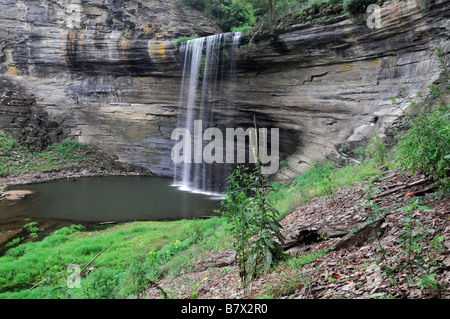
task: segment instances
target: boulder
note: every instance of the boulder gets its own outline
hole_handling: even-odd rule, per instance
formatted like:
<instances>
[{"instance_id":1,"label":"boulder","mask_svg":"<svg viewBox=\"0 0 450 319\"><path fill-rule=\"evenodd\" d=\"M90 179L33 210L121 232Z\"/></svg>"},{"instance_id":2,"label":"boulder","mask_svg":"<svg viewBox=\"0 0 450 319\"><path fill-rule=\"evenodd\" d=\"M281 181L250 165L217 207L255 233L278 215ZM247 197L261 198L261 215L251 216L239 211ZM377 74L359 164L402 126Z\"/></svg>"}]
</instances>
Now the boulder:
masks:
<instances>
[{"instance_id":1,"label":"boulder","mask_svg":"<svg viewBox=\"0 0 450 319\"><path fill-rule=\"evenodd\" d=\"M36 193L34 191L26 190L13 190L11 191L2 192L1 197L2 199L9 200L13 200L22 199L29 195Z\"/></svg>"}]
</instances>

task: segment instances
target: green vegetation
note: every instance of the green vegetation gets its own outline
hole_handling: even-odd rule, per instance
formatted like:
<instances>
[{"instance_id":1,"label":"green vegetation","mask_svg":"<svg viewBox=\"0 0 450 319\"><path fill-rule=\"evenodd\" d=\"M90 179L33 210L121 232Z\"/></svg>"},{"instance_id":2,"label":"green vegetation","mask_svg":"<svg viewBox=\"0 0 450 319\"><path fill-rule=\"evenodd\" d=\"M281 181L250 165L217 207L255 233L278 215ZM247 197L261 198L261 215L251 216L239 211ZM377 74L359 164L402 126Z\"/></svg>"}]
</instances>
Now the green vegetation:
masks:
<instances>
[{"instance_id":1,"label":"green vegetation","mask_svg":"<svg viewBox=\"0 0 450 319\"><path fill-rule=\"evenodd\" d=\"M376 161L371 159L358 165L351 165L341 168L336 168L331 162L318 162L302 174L297 177L292 183L281 185L278 183L274 183L270 192L275 207L281 214L284 217L296 207L317 196L332 196L339 187L352 185L353 183L379 174L380 168Z\"/></svg>"},{"instance_id":2,"label":"green vegetation","mask_svg":"<svg viewBox=\"0 0 450 319\"><path fill-rule=\"evenodd\" d=\"M444 83L439 87L432 85L430 89L430 96L424 97L419 91L418 96L422 101L417 102L409 97L412 112L402 108L396 98L392 98L395 107L402 109L407 130L397 132L397 138L398 142L396 146L388 145L381 140L375 130L366 147L360 147L353 152L361 158L362 163L358 165L351 165L338 169L328 162L319 162L313 165L303 174L299 176L290 184L281 185L274 182L271 195L275 207L283 216L302 203L316 196L332 195L336 189L360 180L378 175L382 167L386 166L391 168L403 167L405 171L415 174L420 173L429 174L436 180L442 183L444 187L448 187L448 174L450 166L450 105L446 102L445 97L450 91L450 74L445 62L441 49L437 47L436 52L441 66Z\"/></svg>"},{"instance_id":3,"label":"green vegetation","mask_svg":"<svg viewBox=\"0 0 450 319\"><path fill-rule=\"evenodd\" d=\"M403 228L399 232L396 242L401 248L394 259L395 262L389 262L387 257L390 254L382 244L380 238L381 233L376 233L375 238L379 246L378 251L380 257L378 263L385 277L390 278L391 283L404 298L406 298L405 292L401 287L393 275L398 272L405 274L408 288L414 285L418 285L422 289L427 288L432 295L440 297L440 294L445 287L436 280L436 271L442 264L437 260L445 249L442 244L446 236L436 236L431 239L427 237L435 233L435 229L427 229L415 216L421 211L435 209L427 206L421 206L417 198L411 205L397 209L398 212L407 212L404 218ZM370 209L369 220L373 221L373 227L376 227L376 218L382 214L377 204L373 203L372 197L381 192L379 189L369 187L366 197L368 201L365 207ZM397 262L402 256L404 261L401 263Z\"/></svg>"},{"instance_id":4,"label":"green vegetation","mask_svg":"<svg viewBox=\"0 0 450 319\"><path fill-rule=\"evenodd\" d=\"M342 4L343 8L344 11L353 16L356 16L365 13L367 8L370 4L374 4L378 3L379 4L383 2L381 1L367 0L343 0Z\"/></svg>"},{"instance_id":5,"label":"green vegetation","mask_svg":"<svg viewBox=\"0 0 450 319\"><path fill-rule=\"evenodd\" d=\"M434 229L425 229L422 223L417 220L413 217L414 213L420 210L433 210L433 208L419 205L417 201L410 206L398 209L408 212L405 218L405 222L402 230L399 234L399 242L402 248L399 255L406 255L406 260L402 265L398 266L401 271L406 271L407 275L407 282L408 286L414 281L419 281L422 288L426 286L431 289L438 290L439 285L435 279L436 274L432 272L438 268L437 259L444 248L439 245L444 239L444 236L435 237L427 249L424 245L424 239L428 233L434 233ZM421 257L422 250L428 250L426 260Z\"/></svg>"},{"instance_id":6,"label":"green vegetation","mask_svg":"<svg viewBox=\"0 0 450 319\"><path fill-rule=\"evenodd\" d=\"M430 95L425 97L418 91L419 103L408 96L411 107L411 111L403 109L394 97L393 101L396 107L403 111L405 115L405 124L409 128L405 133L398 136L397 157L398 163L414 173L421 172L433 175L434 178L443 182L447 178L450 161L450 106L445 99L446 94L450 91L450 73L445 63L443 54L441 48L437 47L436 51L442 70L442 77L446 80L443 88L439 88L433 85L430 88Z\"/></svg>"},{"instance_id":7,"label":"green vegetation","mask_svg":"<svg viewBox=\"0 0 450 319\"><path fill-rule=\"evenodd\" d=\"M139 297L141 292L156 282L162 275L175 276L188 269L198 249L219 249L220 245L226 245L226 241L220 229L223 222L219 217L208 220L189 220L170 222L139 222L126 224L100 230L83 231L83 226L75 225L63 228L40 241L21 245L7 251L6 255L0 258L0 298L120 298ZM81 272L81 283L80 288L68 289L66 280L70 274L68 270L70 265L78 265ZM190 254L186 251L197 244ZM98 257L90 264L97 255Z\"/></svg>"},{"instance_id":8,"label":"green vegetation","mask_svg":"<svg viewBox=\"0 0 450 319\"><path fill-rule=\"evenodd\" d=\"M37 232L38 232L42 230L38 227L37 228L38 223L36 222L32 222L25 224L23 227L29 234L31 238L35 239L38 237Z\"/></svg>"},{"instance_id":9,"label":"green vegetation","mask_svg":"<svg viewBox=\"0 0 450 319\"><path fill-rule=\"evenodd\" d=\"M84 144L79 143L73 140L65 140L60 143L50 146L45 150L41 152L33 152L22 146L15 140L9 137L0 130L0 175L4 175L14 173L19 173L27 171L43 171L55 169L68 168L89 160L92 148Z\"/></svg>"},{"instance_id":10,"label":"green vegetation","mask_svg":"<svg viewBox=\"0 0 450 319\"><path fill-rule=\"evenodd\" d=\"M364 179L375 179L383 170L394 167L403 167L407 172L427 174L447 187L450 162L449 132L450 110L446 98L450 89L450 77L441 49L436 49L441 64L443 84L430 87L430 95L417 94L420 101L407 97L411 107L406 110L395 97L392 105L404 111L407 130L397 131L397 145L386 145L375 130L367 144L352 152L361 158L362 163L339 168L329 162L317 162L290 183L269 185L258 169L239 167L229 178L230 183L222 206L223 218L216 217L206 220L187 220L171 222L135 222L102 229L85 231L82 226L73 225L56 231L42 240L16 246L23 238L18 238L7 244L9 250L0 259L0 298L141 298L148 287L157 286L162 276L170 278L195 270L197 260L211 253L233 248L236 252L241 280L247 283L266 271L277 269L280 277L279 283L268 288L269 298L292 294L296 289L310 285L313 279L302 270L304 266L325 256L328 251L311 249L297 258L280 255L280 245L283 241L278 221L298 206L318 196L332 197L339 187L344 187ZM438 258L442 248L443 236L434 236L434 230L426 227L415 218L418 212L429 209L417 202L406 204L397 212L406 214L396 242L401 248L396 260L406 260L401 264L390 264L385 257L388 252L380 245L378 262L385 276L390 277L395 271L404 273L408 285L414 284L438 294L442 287L433 271L439 266ZM20 145L13 139L0 132L0 174L45 170L65 167L88 160L91 149L87 146L68 139L41 152L31 152ZM365 208L370 209L373 220L381 214L379 207L371 200L381 190L370 188L364 190L368 201ZM79 266L81 284L79 288L68 289L67 280L72 265ZM24 225L24 229L34 239L40 230L35 221ZM164 290L164 295L170 298L174 292ZM310 10L321 6L310 4ZM197 296L194 286L191 297ZM289 166L285 160L281 166ZM330 282L336 278L326 277Z\"/></svg>"},{"instance_id":11,"label":"green vegetation","mask_svg":"<svg viewBox=\"0 0 450 319\"><path fill-rule=\"evenodd\" d=\"M175 47L178 48L181 43L185 41L191 40L197 38L195 37L180 37L182 38L178 38L175 42Z\"/></svg>"},{"instance_id":12,"label":"green vegetation","mask_svg":"<svg viewBox=\"0 0 450 319\"><path fill-rule=\"evenodd\" d=\"M280 259L283 251L282 246L284 242L284 238L280 231L281 226L277 220L279 213L272 207L266 179L261 173L259 164L253 169L242 166L238 167L230 176L228 180L228 186L225 193L225 199L222 201L221 212L227 221L227 231L231 234L238 264L241 281L245 291L245 285L259 274L267 270L271 267L275 260Z\"/></svg>"},{"instance_id":13,"label":"green vegetation","mask_svg":"<svg viewBox=\"0 0 450 319\"><path fill-rule=\"evenodd\" d=\"M238 266L242 285L245 294L246 284L263 272L269 270L272 265L282 258L283 254L284 237L281 231L281 225L278 220L280 214L273 206L270 196L270 189L267 178L261 172L261 166L258 145L252 147L256 161L255 167L238 166L229 177L225 194L225 198L222 202L220 212L227 222L226 230L231 236ZM255 132L257 141L258 132L255 119Z\"/></svg>"},{"instance_id":14,"label":"green vegetation","mask_svg":"<svg viewBox=\"0 0 450 319\"><path fill-rule=\"evenodd\" d=\"M202 12L206 17L214 19L219 27L224 31L247 31L256 25L275 24L285 21L298 20L302 21L323 20L337 15L344 14L354 17L358 17L366 13L367 7L371 4L382 4L384 0L314 0L310 1L300 0L279 0L277 1L267 0L180 0L180 3L187 7L195 9Z\"/></svg>"},{"instance_id":15,"label":"green vegetation","mask_svg":"<svg viewBox=\"0 0 450 319\"><path fill-rule=\"evenodd\" d=\"M310 285L313 281L310 275L309 275L303 271L303 266L311 263L323 257L328 253L324 250L317 250L309 254L306 253L297 258L293 257L281 264L279 269L282 270L278 276L280 280L274 285L270 286L266 289L272 298L278 298L291 295L293 293L298 289Z\"/></svg>"},{"instance_id":16,"label":"green vegetation","mask_svg":"<svg viewBox=\"0 0 450 319\"><path fill-rule=\"evenodd\" d=\"M245 33L251 30L264 34L269 33L285 28L285 23L293 22L324 21L339 15L346 15L357 21L366 17L371 13L367 13L367 8L372 4L382 5L385 0L277 0L179 0L182 5L202 12L204 16L209 18L216 22L217 26L225 32L234 31L232 32L240 31ZM431 0L419 0L420 9L425 12L430 8Z\"/></svg>"},{"instance_id":17,"label":"green vegetation","mask_svg":"<svg viewBox=\"0 0 450 319\"><path fill-rule=\"evenodd\" d=\"M7 138L5 134L4 133L0 131L0 156L10 156L12 151L14 150L17 144L17 142L16 140Z\"/></svg>"},{"instance_id":18,"label":"green vegetation","mask_svg":"<svg viewBox=\"0 0 450 319\"><path fill-rule=\"evenodd\" d=\"M242 32L240 33L244 34L248 31L252 29L252 27L248 25L240 27L233 27L231 31L234 32Z\"/></svg>"},{"instance_id":19,"label":"green vegetation","mask_svg":"<svg viewBox=\"0 0 450 319\"><path fill-rule=\"evenodd\" d=\"M255 18L252 5L243 1L234 1L226 0L222 5L222 10L221 14L222 16L219 23L221 28L224 30L232 30L235 28L248 28L248 26L253 26L256 22L256 18Z\"/></svg>"},{"instance_id":20,"label":"green vegetation","mask_svg":"<svg viewBox=\"0 0 450 319\"><path fill-rule=\"evenodd\" d=\"M238 28L246 26L253 26L256 22L255 13L251 1L227 0L179 0L184 6L201 11L206 17L215 19L219 27L220 27L225 31L230 31L234 28Z\"/></svg>"}]
</instances>

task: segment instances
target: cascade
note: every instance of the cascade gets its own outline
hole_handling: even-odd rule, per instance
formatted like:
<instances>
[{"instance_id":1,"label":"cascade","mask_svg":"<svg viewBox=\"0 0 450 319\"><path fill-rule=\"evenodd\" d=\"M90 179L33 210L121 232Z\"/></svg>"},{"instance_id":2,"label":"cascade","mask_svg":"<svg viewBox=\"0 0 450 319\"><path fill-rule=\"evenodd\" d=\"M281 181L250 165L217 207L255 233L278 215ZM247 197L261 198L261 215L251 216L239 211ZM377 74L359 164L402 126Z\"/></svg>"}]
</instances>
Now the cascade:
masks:
<instances>
[{"instance_id":1,"label":"cascade","mask_svg":"<svg viewBox=\"0 0 450 319\"><path fill-rule=\"evenodd\" d=\"M203 129L213 127L219 127L217 113L219 108L222 108L222 114L227 114L225 123L233 123L233 92L236 70L236 55L241 37L241 32L232 32L184 41L180 44L179 51L184 62L180 96L179 111L177 127L186 128L194 137L191 141L192 159L174 166L174 185L184 190L209 194L217 194L223 191L226 178L231 170L229 165L223 162L219 168L217 163L208 164L200 158L203 148L208 142L195 143L194 128L194 121L201 120Z\"/></svg>"}]
</instances>

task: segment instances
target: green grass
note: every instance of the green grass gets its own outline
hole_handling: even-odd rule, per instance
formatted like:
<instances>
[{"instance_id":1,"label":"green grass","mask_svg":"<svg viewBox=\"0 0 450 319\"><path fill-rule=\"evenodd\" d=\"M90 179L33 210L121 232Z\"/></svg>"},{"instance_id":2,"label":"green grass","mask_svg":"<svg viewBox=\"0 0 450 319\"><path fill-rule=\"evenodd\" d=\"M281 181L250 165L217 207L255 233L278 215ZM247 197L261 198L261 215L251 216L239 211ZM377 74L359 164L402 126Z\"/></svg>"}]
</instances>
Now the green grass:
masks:
<instances>
[{"instance_id":1,"label":"green grass","mask_svg":"<svg viewBox=\"0 0 450 319\"><path fill-rule=\"evenodd\" d=\"M68 139L49 147L45 150L41 152L33 152L18 144L17 141L7 136L4 132L0 131L0 175L5 175L15 173L20 173L30 171L42 171L72 167L80 163L86 162L90 159L91 147L73 140Z\"/></svg>"},{"instance_id":2,"label":"green grass","mask_svg":"<svg viewBox=\"0 0 450 319\"><path fill-rule=\"evenodd\" d=\"M206 258L213 252L218 252L232 248L232 241L226 230L226 221L222 218L217 217L205 220L185 220L169 222L136 222L113 226L102 230L82 231L79 226L66 227L56 231L42 240L17 246L8 250L4 257L0 257L0 299L43 298L93 298L97 299L114 298L138 298L143 291L163 277L171 278L194 271L198 258ZM375 161L369 160L361 164L338 169L327 163L313 165L309 170L295 179L291 184L282 185L275 183L271 196L277 209L285 215L306 201L316 196L328 196L336 191L337 187L349 185L356 181L378 175L380 171ZM69 265L78 265L81 269L109 245L112 245L93 262L93 268L87 276L82 276L80 288L68 289L67 282ZM297 271L303 265L323 256L324 252L318 251L300 258L292 258L286 262L291 271ZM306 284L296 279L288 287ZM174 296L176 292L167 291L169 297Z\"/></svg>"},{"instance_id":3,"label":"green grass","mask_svg":"<svg viewBox=\"0 0 450 319\"><path fill-rule=\"evenodd\" d=\"M194 251L185 254L194 243L203 250L212 249L224 238L218 230L222 222L218 217L207 220L185 220L169 222L138 222L119 225L102 230L92 231L82 231L80 226L64 227L41 241L24 244L10 249L0 260L0 298L12 299L29 298L64 298L68 297L83 298L96 297L105 298L98 293L109 287L99 287L93 280L102 282L115 281L114 293L109 297L126 298L135 293L136 278L130 281L130 277L136 276L136 267L140 264L142 268L137 274L147 280L156 280L163 274L178 274L189 266L187 262L197 255ZM109 245L112 245L94 261L95 268L88 277L82 279L81 289L67 289L68 265L78 265L81 269ZM96 291L88 290L97 285ZM152 273L154 278L146 278ZM38 284L33 290L29 289Z\"/></svg>"},{"instance_id":4,"label":"green grass","mask_svg":"<svg viewBox=\"0 0 450 319\"><path fill-rule=\"evenodd\" d=\"M119 225L100 230L83 231L77 226L62 228L42 240L16 246L18 242L13 243L5 255L0 258L0 298L138 298L142 292L163 276L170 278L188 273L194 269L199 258L208 257L210 253L232 248L232 241L226 229L225 219L216 217L206 220L186 220L171 222L138 222ZM356 182L378 176L382 173L384 168L393 168L401 166L395 156L395 149L389 151L379 139L373 139L362 153L365 155L361 164L337 168L326 162L316 164L287 184L274 183L270 196L275 208L280 212L282 218L299 206L317 196L333 196L339 188L353 185ZM89 147L73 141L65 141L39 153L31 153L17 145L17 143L0 132L0 154L1 160L0 172L35 170L41 170L45 167L57 167L78 161L89 154ZM275 295L288 295L291 291L308 284L308 277L301 273L302 266L324 256L325 252L317 251L309 255L289 259L286 263L291 279L287 277L271 292ZM94 261L88 275L81 278L81 288L67 289L68 265L78 265L81 269L109 245L112 245ZM39 231L35 224L30 223L26 226L30 233Z\"/></svg>"},{"instance_id":5,"label":"green grass","mask_svg":"<svg viewBox=\"0 0 450 319\"><path fill-rule=\"evenodd\" d=\"M324 250L318 250L308 254L304 254L300 256L297 258L293 257L287 261L287 265L292 269L299 269L301 268L305 265L311 263L316 260L321 258L326 255L327 252Z\"/></svg>"},{"instance_id":6,"label":"green grass","mask_svg":"<svg viewBox=\"0 0 450 319\"><path fill-rule=\"evenodd\" d=\"M169 222L152 222L130 223L102 230L84 232L76 226L62 228L42 240L19 245L22 237L5 245L10 249L0 259L0 298L65 298L69 297L82 298L127 298L131 296L138 296L142 284L157 279L163 275L174 276L193 266L192 262L198 255L228 247L227 241L221 226L224 222L219 217L206 220L189 220ZM19 173L29 171L43 171L70 167L89 160L91 155L91 148L72 140L66 140L52 146L41 152L31 152L0 131L0 174ZM78 265L81 269L110 244L113 244L94 262L99 264L91 274L82 280L82 289L67 289L68 265ZM28 223L25 228L35 241L40 228L35 223ZM109 283L114 283L113 292ZM37 284L35 289L29 289Z\"/></svg>"},{"instance_id":7,"label":"green grass","mask_svg":"<svg viewBox=\"0 0 450 319\"><path fill-rule=\"evenodd\" d=\"M274 203L274 207L279 211L282 217L286 216L289 213L296 207L317 196L332 196L339 187L350 186L355 182L380 174L380 167L376 160L372 159L357 165L351 165L341 168L336 168L330 163L317 163L302 174L296 177L292 183L281 185L278 182L273 185L274 190L270 194Z\"/></svg>"}]
</instances>

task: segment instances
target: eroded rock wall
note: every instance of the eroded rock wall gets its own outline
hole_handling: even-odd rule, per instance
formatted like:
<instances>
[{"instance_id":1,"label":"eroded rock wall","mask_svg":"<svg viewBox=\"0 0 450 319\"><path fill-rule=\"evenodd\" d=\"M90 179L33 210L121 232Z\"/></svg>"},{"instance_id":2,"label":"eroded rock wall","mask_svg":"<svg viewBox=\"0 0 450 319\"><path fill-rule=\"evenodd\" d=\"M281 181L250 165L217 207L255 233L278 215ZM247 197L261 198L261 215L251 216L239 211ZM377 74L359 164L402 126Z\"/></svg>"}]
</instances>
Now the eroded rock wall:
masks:
<instances>
[{"instance_id":1,"label":"eroded rock wall","mask_svg":"<svg viewBox=\"0 0 450 319\"><path fill-rule=\"evenodd\" d=\"M31 97L35 106L44 110L62 126L65 133L117 156L123 161L144 166L161 175L172 175L171 149L173 145L170 136L177 123L182 71L182 65L176 47L176 38L194 35L203 36L220 32L197 13L179 6L177 1L107 0L83 1L54 0L26 1L0 0L0 95L8 96L18 91ZM235 122L227 123L228 116L223 116L222 125L247 127L252 126L255 113L259 125L280 128L282 156L290 165L282 167L279 178L290 178L302 171L313 161L328 158L338 161L350 160L349 154L343 151L361 144L377 129L382 135L399 114L390 101L390 96L400 96L403 86L412 94L424 90L439 77L439 70L433 50L439 44L447 54L450 50L449 39L450 0L436 0L427 13L404 2L387 2L382 6L381 29L369 29L364 21L354 22L343 15L326 22L300 24L292 23L271 35L256 37L249 56L240 58L233 100L236 107ZM217 114L227 114L228 96L217 96ZM225 91L231 90L229 80L225 79L222 86Z\"/></svg>"},{"instance_id":2,"label":"eroded rock wall","mask_svg":"<svg viewBox=\"0 0 450 319\"><path fill-rule=\"evenodd\" d=\"M393 104L390 98L395 96L404 105L408 104L402 88L412 97L416 97L418 91L426 92L429 86L439 78L440 71L434 50L439 45L448 56L450 49L450 1L435 1L427 12L422 12L420 5L414 1L388 1L380 8L381 28L369 28L364 20L355 22L343 16L324 22L286 25L284 30L265 36L255 37L256 45L251 47L250 54L241 65L236 97L243 111L258 113L260 118L270 118L274 125L284 130L297 133L296 148L287 158L288 166L283 167L278 177L293 177L314 161L326 158L338 163L352 161L352 150L366 142L376 131L385 138L387 128L397 119L400 112Z\"/></svg>"},{"instance_id":3,"label":"eroded rock wall","mask_svg":"<svg viewBox=\"0 0 450 319\"><path fill-rule=\"evenodd\" d=\"M180 6L177 1L154 0L150 1L137 0L51 1L23 1L1 0L0 5L0 87L0 95L9 96L14 94L27 95L34 101L33 106L44 110L63 126L66 135L77 137L80 142L90 143L118 156L120 160L149 167L159 174L166 174L171 165L166 124L173 128L175 124L180 82L180 63L176 53L175 42L178 37L203 36L219 32L197 12ZM2 110L6 109L7 105L1 105ZM18 121L13 118L4 121ZM17 123L9 123L12 128Z\"/></svg>"}]
</instances>

